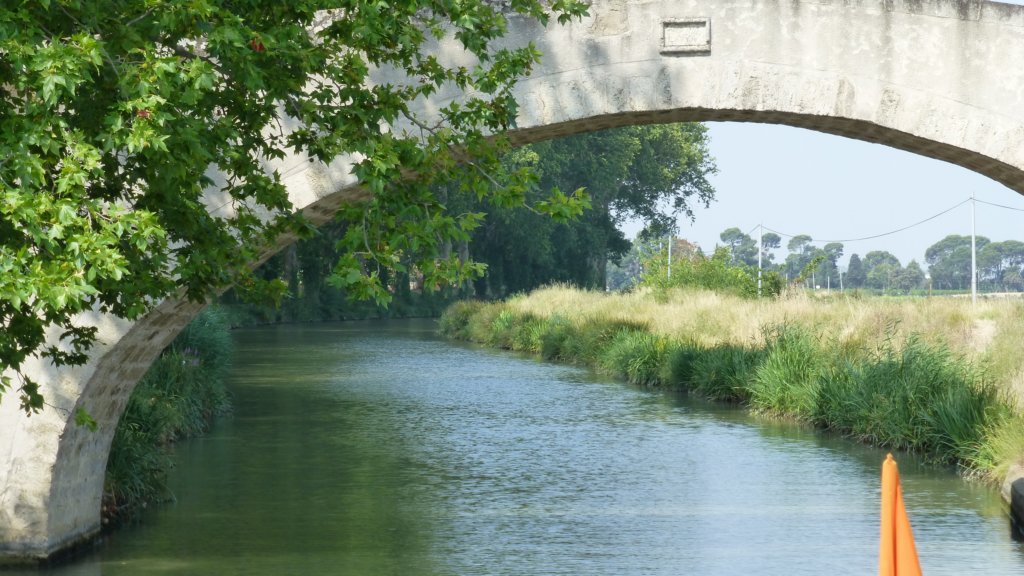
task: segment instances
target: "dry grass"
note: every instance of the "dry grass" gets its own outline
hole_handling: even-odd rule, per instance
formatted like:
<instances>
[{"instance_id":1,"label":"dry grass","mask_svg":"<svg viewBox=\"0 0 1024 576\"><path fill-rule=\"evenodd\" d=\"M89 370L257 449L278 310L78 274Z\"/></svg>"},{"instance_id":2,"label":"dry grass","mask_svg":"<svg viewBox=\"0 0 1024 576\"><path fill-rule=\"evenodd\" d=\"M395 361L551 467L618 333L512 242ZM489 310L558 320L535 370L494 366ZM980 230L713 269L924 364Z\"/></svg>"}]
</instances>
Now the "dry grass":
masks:
<instances>
[{"instance_id":1,"label":"dry grass","mask_svg":"<svg viewBox=\"0 0 1024 576\"><path fill-rule=\"evenodd\" d=\"M642 291L625 294L609 294L580 290L564 286L552 286L510 300L504 305L513 311L545 318L557 315L575 324L590 322L619 321L645 324L656 334L673 338L683 338L705 346L763 344L763 327L784 324L800 325L833 339L842 349L874 349L893 334L920 334L925 340L946 345L955 353L983 366L1002 389L1024 398L1024 354L1019 353L1024 339L1024 304L1011 300L981 300L975 306L963 298L851 298L834 294L830 297L814 297L793 293L779 300L751 300L705 291L675 291L661 297Z\"/></svg>"},{"instance_id":2,"label":"dry grass","mask_svg":"<svg viewBox=\"0 0 1024 576\"><path fill-rule=\"evenodd\" d=\"M686 338L705 345L763 343L763 327L784 324L797 324L814 330L848 348L875 348L895 331L902 334L921 334L925 339L947 345L952 351L984 366L1005 390L1024 388L1024 356L1020 352L1024 337L1024 304L1015 300L981 300L975 305L965 298L861 298L840 296L820 297L792 294L777 300L751 300L705 291L677 291L656 298L652 293L641 291L625 294L585 291L563 286L553 286L510 299L506 304L514 312L545 318L559 316L573 323L593 321L626 321L645 324L656 334L677 338Z\"/></svg>"}]
</instances>

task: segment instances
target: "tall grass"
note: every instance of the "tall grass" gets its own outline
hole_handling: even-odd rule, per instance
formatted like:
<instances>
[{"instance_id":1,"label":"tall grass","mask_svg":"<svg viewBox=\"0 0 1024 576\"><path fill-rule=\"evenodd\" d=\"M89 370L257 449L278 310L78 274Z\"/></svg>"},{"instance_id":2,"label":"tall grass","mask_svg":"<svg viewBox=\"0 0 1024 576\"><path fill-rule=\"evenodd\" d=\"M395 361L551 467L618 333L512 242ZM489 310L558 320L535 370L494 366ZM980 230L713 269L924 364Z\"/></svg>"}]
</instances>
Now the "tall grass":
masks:
<instances>
[{"instance_id":1,"label":"tall grass","mask_svg":"<svg viewBox=\"0 0 1024 576\"><path fill-rule=\"evenodd\" d=\"M683 291L610 295L555 286L497 304L459 303L442 316L441 329L446 336L540 354L544 358L587 365L636 384L682 390L710 398L744 404L757 411L798 420L880 446L911 450L939 462L955 463L972 473L995 479L1024 452L1024 418L1016 407L1016 399L1024 396L1016 387L1024 374L1024 358L1017 351L1024 334L1024 307L1014 302L983 302L974 307L963 299L887 299L863 297L793 295L774 301L759 301L702 291Z\"/></svg>"},{"instance_id":2,"label":"tall grass","mask_svg":"<svg viewBox=\"0 0 1024 576\"><path fill-rule=\"evenodd\" d=\"M783 324L766 328L764 355L750 382L750 405L765 412L791 415L803 419L813 418L816 413L821 390L821 376L827 367L828 359L825 347L814 332L792 324Z\"/></svg>"},{"instance_id":3,"label":"tall grass","mask_svg":"<svg viewBox=\"0 0 1024 576\"><path fill-rule=\"evenodd\" d=\"M123 519L148 503L169 498L165 480L172 466L169 449L173 441L205 432L215 416L229 410L230 401L222 380L229 366L232 346L227 321L222 311L209 306L192 321L154 363L136 386L115 432L107 465L103 502L104 522Z\"/></svg>"}]
</instances>

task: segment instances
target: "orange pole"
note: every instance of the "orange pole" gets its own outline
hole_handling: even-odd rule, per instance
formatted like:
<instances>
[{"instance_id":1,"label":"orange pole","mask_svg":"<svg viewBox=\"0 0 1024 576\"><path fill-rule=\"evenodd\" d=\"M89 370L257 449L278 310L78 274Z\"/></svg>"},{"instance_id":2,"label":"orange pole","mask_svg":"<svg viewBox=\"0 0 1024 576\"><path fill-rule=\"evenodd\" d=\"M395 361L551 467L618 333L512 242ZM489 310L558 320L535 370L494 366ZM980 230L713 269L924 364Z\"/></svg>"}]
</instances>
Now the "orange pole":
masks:
<instances>
[{"instance_id":1,"label":"orange pole","mask_svg":"<svg viewBox=\"0 0 1024 576\"><path fill-rule=\"evenodd\" d=\"M910 523L903 501L897 465L891 454L888 454L882 466L881 511L881 534L879 554L879 576L921 576L921 570Z\"/></svg>"}]
</instances>

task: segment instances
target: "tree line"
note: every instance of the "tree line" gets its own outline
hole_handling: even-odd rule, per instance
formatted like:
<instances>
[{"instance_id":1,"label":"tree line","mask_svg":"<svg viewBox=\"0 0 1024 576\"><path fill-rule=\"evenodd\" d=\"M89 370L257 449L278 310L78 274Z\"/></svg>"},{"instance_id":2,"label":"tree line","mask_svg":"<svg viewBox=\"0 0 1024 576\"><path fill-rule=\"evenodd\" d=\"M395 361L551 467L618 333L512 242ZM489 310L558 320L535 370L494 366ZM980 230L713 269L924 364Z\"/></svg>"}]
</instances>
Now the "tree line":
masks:
<instances>
[{"instance_id":1,"label":"tree line","mask_svg":"<svg viewBox=\"0 0 1024 576\"><path fill-rule=\"evenodd\" d=\"M777 260L776 251L782 247L782 238L777 234L769 232L762 235L762 268L780 273L789 280L804 276L809 285L855 288L868 288L886 291L907 291L928 287L928 275L933 288L945 290L966 290L970 288L971 264L971 237L962 235L949 235L929 247L925 253L926 271L915 258L904 266L896 256L887 251L870 251L863 255L851 253L846 271L841 274L838 263L845 250L843 243L831 242L818 247L808 234L793 236L786 244L785 260ZM983 236L976 236L978 288L991 291L1024 291L1024 242L1013 240L994 242ZM757 239L734 227L721 232L720 239L730 252L733 263L758 266Z\"/></svg>"}]
</instances>

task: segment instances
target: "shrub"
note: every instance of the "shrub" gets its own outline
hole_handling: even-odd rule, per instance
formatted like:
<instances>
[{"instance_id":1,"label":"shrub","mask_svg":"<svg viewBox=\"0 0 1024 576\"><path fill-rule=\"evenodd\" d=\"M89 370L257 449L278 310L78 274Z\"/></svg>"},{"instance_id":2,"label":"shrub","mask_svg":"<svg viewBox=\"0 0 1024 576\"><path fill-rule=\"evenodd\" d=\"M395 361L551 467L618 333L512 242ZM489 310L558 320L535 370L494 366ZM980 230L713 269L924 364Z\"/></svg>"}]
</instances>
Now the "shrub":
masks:
<instances>
[{"instance_id":1,"label":"shrub","mask_svg":"<svg viewBox=\"0 0 1024 576\"><path fill-rule=\"evenodd\" d=\"M731 255L727 247L719 247L710 258L698 253L688 255L672 262L671 273L666 269L667 255L663 252L653 252L644 259L643 267L645 272L639 285L654 288L660 295L672 288L686 287L703 289L748 298L758 298L758 269L746 265L730 263ZM776 297L781 294L785 284L778 272L762 271L762 281L761 296Z\"/></svg>"}]
</instances>

